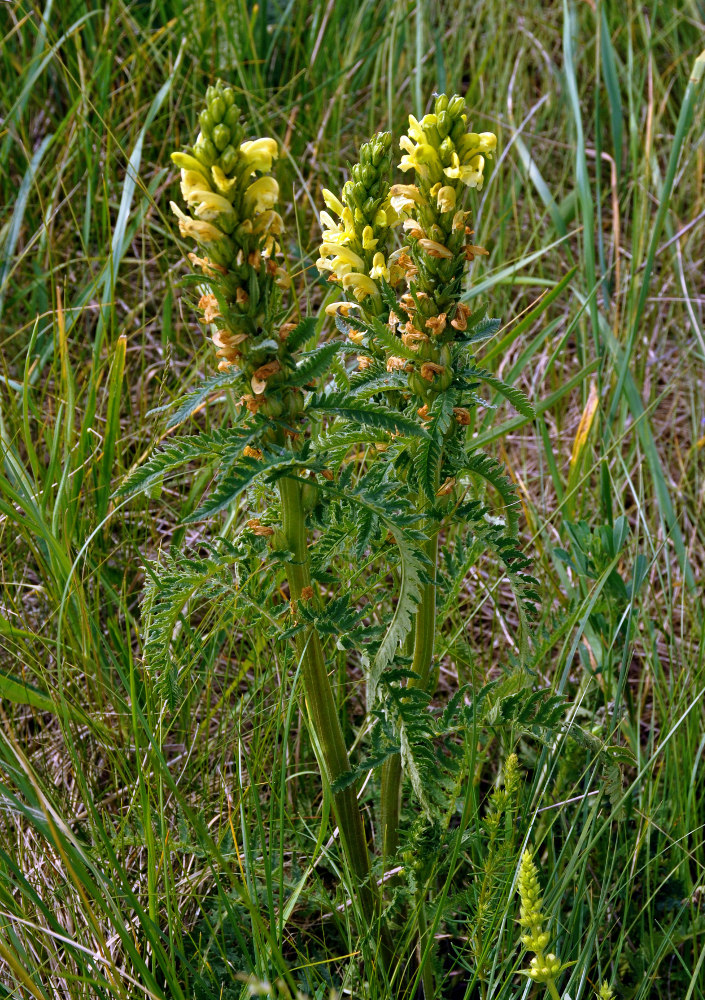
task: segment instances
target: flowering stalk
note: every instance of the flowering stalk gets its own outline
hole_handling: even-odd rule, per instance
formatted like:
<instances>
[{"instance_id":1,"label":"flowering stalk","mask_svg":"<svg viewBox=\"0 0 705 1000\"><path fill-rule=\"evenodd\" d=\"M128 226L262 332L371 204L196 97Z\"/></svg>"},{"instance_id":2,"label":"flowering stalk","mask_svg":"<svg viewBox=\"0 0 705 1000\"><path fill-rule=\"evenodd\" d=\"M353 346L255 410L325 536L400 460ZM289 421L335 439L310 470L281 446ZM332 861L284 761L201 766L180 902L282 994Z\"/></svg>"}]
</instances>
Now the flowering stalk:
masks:
<instances>
[{"instance_id":1,"label":"flowering stalk","mask_svg":"<svg viewBox=\"0 0 705 1000\"><path fill-rule=\"evenodd\" d=\"M387 394L388 404L405 408L410 399L420 421L430 423L438 442L433 452L421 443L408 449L413 468L418 456L426 465L417 484L416 507L427 538L424 547L428 578L422 583L414 618L411 687L429 690L436 628L436 566L438 550L439 509L448 503L457 481L452 477L442 478L445 446L470 419L466 408L451 405L453 413L442 427L435 401L450 390L460 401L460 393L454 389L454 340L467 329L470 311L460 300L468 262L485 250L472 244L463 203L467 187L482 187L485 160L497 146L494 134L468 132L464 99L439 95L432 111L419 122L411 115L408 134L401 138L401 171L414 170L416 183L390 185L386 136L378 136L361 149L360 160L339 199L324 191L327 207L335 209L342 222L334 229L329 214L321 213L324 237L318 266L348 294L348 301L333 303L328 310L349 317L349 338L361 348L359 367L362 371L381 359L388 372L395 376L406 374L408 392ZM401 755L390 755L382 766L381 811L383 865L386 869L397 850L402 778ZM390 231L402 220L404 246L385 257ZM425 991L429 991L430 966L428 960L421 969Z\"/></svg>"},{"instance_id":2,"label":"flowering stalk","mask_svg":"<svg viewBox=\"0 0 705 1000\"><path fill-rule=\"evenodd\" d=\"M537 868L533 861L531 852L527 851L522 855L518 878L518 890L521 902L519 923L524 930L520 940L526 948L534 953L529 968L521 972L534 981L545 985L552 1000L561 1000L555 983L556 977L573 963L563 963L551 952L545 953L550 941L549 933L543 930L544 918L542 910L542 900Z\"/></svg>"},{"instance_id":3,"label":"flowering stalk","mask_svg":"<svg viewBox=\"0 0 705 1000\"><path fill-rule=\"evenodd\" d=\"M416 184L394 184L389 190L389 204L402 218L406 244L396 256L394 268L404 273L408 287L388 316L388 324L406 350L402 357L387 353L387 370L405 370L409 388L419 401L418 414L424 422L430 419L429 407L453 385L453 341L467 329L469 310L460 300L467 263L486 251L469 242L471 234L463 205L467 187L482 188L485 160L497 146L494 134L468 132L466 107L461 97L438 96L432 112L419 121L410 115L408 133L399 141L404 154L399 165L402 171L414 170ZM414 649L410 685L426 690L430 681L436 625L436 587L433 581L437 559L437 527L427 520L428 541L425 546L431 580L423 585L414 625ZM385 764L382 779L383 844L385 857L392 857L397 847L401 773L400 761L393 758ZM456 483L452 477L441 483L444 443L427 478L427 489L418 491L418 512L423 515L431 506L446 503ZM467 409L453 407L453 419L443 437L450 439L470 421Z\"/></svg>"},{"instance_id":4,"label":"flowering stalk","mask_svg":"<svg viewBox=\"0 0 705 1000\"><path fill-rule=\"evenodd\" d=\"M281 294L289 285L289 276L278 262L281 250L277 239L284 226L275 209L279 188L270 172L279 148L272 138L245 139L233 91L220 83L208 88L205 108L199 117L201 130L193 147L172 154L172 160L181 170L181 190L189 214L172 202L182 236L195 239L200 251L188 257L201 274L202 294L197 305L210 328L222 371L232 373L230 384L240 392L238 406L245 409L254 430L252 441L242 452L247 459L261 460L268 445L295 454L302 442L303 394L301 387L290 383L298 362L287 341L294 324L284 322L288 311ZM336 704L326 669L320 637L313 626L296 633L307 705L328 780L333 784L351 771ZM293 471L278 479L282 521L282 545L293 557L285 565L293 613L301 602L314 601L308 555L301 481ZM352 784L334 794L334 806L346 858L357 882L360 903L368 927L375 911L375 897L370 885L370 864L364 825ZM274 534L274 529L256 523L256 532Z\"/></svg>"}]
</instances>

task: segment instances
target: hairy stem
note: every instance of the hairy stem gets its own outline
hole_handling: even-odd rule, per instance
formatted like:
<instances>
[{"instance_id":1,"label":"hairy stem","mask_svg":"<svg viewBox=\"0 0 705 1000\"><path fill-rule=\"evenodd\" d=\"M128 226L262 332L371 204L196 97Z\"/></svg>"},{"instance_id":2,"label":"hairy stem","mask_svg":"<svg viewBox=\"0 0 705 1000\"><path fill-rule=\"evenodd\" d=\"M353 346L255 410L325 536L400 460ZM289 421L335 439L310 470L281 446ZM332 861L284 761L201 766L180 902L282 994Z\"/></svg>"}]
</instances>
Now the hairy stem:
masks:
<instances>
[{"instance_id":1,"label":"hairy stem","mask_svg":"<svg viewBox=\"0 0 705 1000\"><path fill-rule=\"evenodd\" d=\"M326 668L320 639L315 629L309 628L298 633L296 639L307 703L316 738L321 748L327 777L331 783L351 770L335 700ZM345 856L357 883L358 896L364 916L369 926L376 909L375 894L370 884L370 860L362 817L353 785L333 795L334 808ZM293 559L286 565L291 602L302 601L302 591L311 585L310 567L307 548L304 513L301 501L301 483L294 478L281 478L279 484L282 513L282 527Z\"/></svg>"}]
</instances>

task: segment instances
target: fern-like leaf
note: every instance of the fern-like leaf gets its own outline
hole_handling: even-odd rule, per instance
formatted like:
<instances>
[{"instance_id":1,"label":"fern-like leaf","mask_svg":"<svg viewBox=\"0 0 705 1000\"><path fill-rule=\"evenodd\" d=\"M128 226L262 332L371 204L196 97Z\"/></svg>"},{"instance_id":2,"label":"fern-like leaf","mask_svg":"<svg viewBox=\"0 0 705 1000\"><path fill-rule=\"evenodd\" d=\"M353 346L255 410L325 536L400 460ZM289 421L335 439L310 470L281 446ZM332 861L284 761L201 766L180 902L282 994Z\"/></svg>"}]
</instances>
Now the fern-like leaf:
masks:
<instances>
[{"instance_id":1,"label":"fern-like leaf","mask_svg":"<svg viewBox=\"0 0 705 1000\"><path fill-rule=\"evenodd\" d=\"M464 470L483 479L495 488L504 502L508 526L511 533L516 534L518 527L518 516L517 512L518 500L514 485L507 475L502 464L482 451L475 454L467 457L464 466Z\"/></svg>"},{"instance_id":2,"label":"fern-like leaf","mask_svg":"<svg viewBox=\"0 0 705 1000\"><path fill-rule=\"evenodd\" d=\"M430 501L434 504L437 487L437 482L443 447L444 436L448 429L452 418L452 412L456 399L456 393L450 390L438 395L434 401L430 410L431 420L428 431L428 437L418 446L414 459L414 466L419 485Z\"/></svg>"},{"instance_id":3,"label":"fern-like leaf","mask_svg":"<svg viewBox=\"0 0 705 1000\"><path fill-rule=\"evenodd\" d=\"M310 353L302 356L295 372L288 377L287 384L295 386L304 386L324 375L330 368L332 359L341 349L343 345L339 342L332 341Z\"/></svg>"},{"instance_id":4,"label":"fern-like leaf","mask_svg":"<svg viewBox=\"0 0 705 1000\"><path fill-rule=\"evenodd\" d=\"M392 619L368 672L367 681L367 704L370 709L375 702L379 681L383 672L394 660L400 646L412 627L417 606L420 600L424 565L418 545L412 546L407 539L399 530L392 527L391 530L397 544L401 570L401 584L396 607Z\"/></svg>"},{"instance_id":5,"label":"fern-like leaf","mask_svg":"<svg viewBox=\"0 0 705 1000\"><path fill-rule=\"evenodd\" d=\"M287 347L290 353L294 354L314 335L316 326L316 317L306 317L292 330L287 339Z\"/></svg>"},{"instance_id":6,"label":"fern-like leaf","mask_svg":"<svg viewBox=\"0 0 705 1000\"><path fill-rule=\"evenodd\" d=\"M172 428L182 423L196 411L207 397L216 390L233 387L243 378L240 369L230 369L203 380L196 390L184 397L180 406L167 422L167 427Z\"/></svg>"},{"instance_id":7,"label":"fern-like leaf","mask_svg":"<svg viewBox=\"0 0 705 1000\"><path fill-rule=\"evenodd\" d=\"M316 395L308 403L307 412L330 413L361 424L378 428L389 432L424 438L428 437L427 432L421 425L399 413L390 411L387 407L371 403L343 393L331 393L327 395Z\"/></svg>"},{"instance_id":8,"label":"fern-like leaf","mask_svg":"<svg viewBox=\"0 0 705 1000\"><path fill-rule=\"evenodd\" d=\"M121 497L147 490L167 474L193 461L211 460L222 454L226 438L221 431L214 434L202 434L184 437L166 443L151 457L131 473L115 492L115 496ZM252 435L252 430L246 432L245 440Z\"/></svg>"},{"instance_id":9,"label":"fern-like leaf","mask_svg":"<svg viewBox=\"0 0 705 1000\"><path fill-rule=\"evenodd\" d=\"M480 368L473 368L469 374L474 377L489 385L509 401L519 414L532 420L535 416L535 409L524 392L517 388L509 385L488 371Z\"/></svg>"}]
</instances>

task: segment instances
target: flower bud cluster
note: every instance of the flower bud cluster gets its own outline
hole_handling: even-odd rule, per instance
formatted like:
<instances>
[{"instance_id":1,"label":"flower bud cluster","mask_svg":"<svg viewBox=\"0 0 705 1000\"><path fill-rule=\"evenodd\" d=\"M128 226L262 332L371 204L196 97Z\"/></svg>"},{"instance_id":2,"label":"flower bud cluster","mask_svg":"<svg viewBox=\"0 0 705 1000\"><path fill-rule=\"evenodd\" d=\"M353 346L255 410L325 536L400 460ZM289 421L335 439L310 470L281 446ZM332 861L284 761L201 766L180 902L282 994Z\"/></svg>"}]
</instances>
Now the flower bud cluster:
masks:
<instances>
[{"instance_id":1,"label":"flower bud cluster","mask_svg":"<svg viewBox=\"0 0 705 1000\"><path fill-rule=\"evenodd\" d=\"M605 980L601 985L599 992L597 995L597 1000L615 1000L615 994L614 992Z\"/></svg>"},{"instance_id":2,"label":"flower bud cluster","mask_svg":"<svg viewBox=\"0 0 705 1000\"><path fill-rule=\"evenodd\" d=\"M519 922L524 931L521 937L522 944L529 950L535 953L527 970L523 970L525 974L534 981L546 984L552 984L557 976L565 967L554 953L545 953L550 941L549 933L543 930L544 917L542 911L542 900L537 868L529 851L525 851L521 859L518 880L518 890L520 898L520 915Z\"/></svg>"},{"instance_id":3,"label":"flower bud cluster","mask_svg":"<svg viewBox=\"0 0 705 1000\"><path fill-rule=\"evenodd\" d=\"M181 170L181 191L188 213L171 201L183 237L195 239L199 251L188 255L193 265L201 269L205 291L199 302L204 322L215 328L213 339L222 370L236 364L243 373L244 400L253 411L267 405L266 391L284 383L288 356L285 343L286 327L273 334L277 321L281 319L281 289L288 286L289 276L276 260L282 251L277 240L283 229L282 217L274 209L279 193L278 183L270 174L279 147L273 138L246 140L233 90L219 82L207 90L205 107L199 116L200 131L193 146L172 154L172 160Z\"/></svg>"},{"instance_id":4,"label":"flower bud cluster","mask_svg":"<svg viewBox=\"0 0 705 1000\"><path fill-rule=\"evenodd\" d=\"M377 314L381 310L380 283L382 279L394 285L403 277L404 271L388 260L387 251L391 229L401 221L389 202L389 179L391 160L392 137L389 132L377 134L361 147L359 162L352 167L350 178L343 187L340 200L327 188L322 191L327 208L338 217L337 223L326 210L320 214L323 236L317 266L321 272L330 272L329 280L337 283L367 311ZM328 307L329 315L339 311L348 313L351 302L335 302Z\"/></svg>"}]
</instances>

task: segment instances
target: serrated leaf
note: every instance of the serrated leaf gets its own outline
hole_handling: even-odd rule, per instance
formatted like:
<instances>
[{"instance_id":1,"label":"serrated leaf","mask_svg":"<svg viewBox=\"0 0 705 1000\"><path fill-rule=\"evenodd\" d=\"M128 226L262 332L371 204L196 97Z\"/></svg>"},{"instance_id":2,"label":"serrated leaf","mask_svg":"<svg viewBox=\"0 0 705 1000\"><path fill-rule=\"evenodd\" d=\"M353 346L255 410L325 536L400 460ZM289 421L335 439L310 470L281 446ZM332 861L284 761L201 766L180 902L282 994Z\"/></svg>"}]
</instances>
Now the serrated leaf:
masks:
<instances>
[{"instance_id":1,"label":"serrated leaf","mask_svg":"<svg viewBox=\"0 0 705 1000\"><path fill-rule=\"evenodd\" d=\"M286 342L289 351L293 354L314 335L316 326L316 317L305 317L291 332L288 337Z\"/></svg>"},{"instance_id":2,"label":"serrated leaf","mask_svg":"<svg viewBox=\"0 0 705 1000\"><path fill-rule=\"evenodd\" d=\"M508 400L519 413L529 419L533 419L536 416L534 408L525 393L516 387L508 385L491 373L483 369L477 368L472 371L473 376L488 384Z\"/></svg>"},{"instance_id":3,"label":"serrated leaf","mask_svg":"<svg viewBox=\"0 0 705 1000\"><path fill-rule=\"evenodd\" d=\"M121 497L148 490L154 483L161 480L164 475L192 461L215 458L222 453L222 440L216 444L216 440L212 435L201 434L179 438L163 445L160 450L131 473L115 492L114 496Z\"/></svg>"},{"instance_id":4,"label":"serrated leaf","mask_svg":"<svg viewBox=\"0 0 705 1000\"><path fill-rule=\"evenodd\" d=\"M215 488L196 510L186 517L182 523L187 524L212 516L226 508L238 498L240 494L259 478L269 477L274 473L281 474L291 470L305 468L310 469L314 463L309 459L295 459L288 453L284 455L264 456L260 459L244 456L231 466L218 482Z\"/></svg>"},{"instance_id":5,"label":"serrated leaf","mask_svg":"<svg viewBox=\"0 0 705 1000\"><path fill-rule=\"evenodd\" d=\"M390 624L380 645L367 676L367 705L370 710L375 702L379 681L384 670L392 663L401 644L411 629L413 624L417 606L421 596L422 578L424 567L418 548L413 548L402 533L394 528L390 528L398 547L399 560L401 564L401 581L396 608Z\"/></svg>"},{"instance_id":6,"label":"serrated leaf","mask_svg":"<svg viewBox=\"0 0 705 1000\"><path fill-rule=\"evenodd\" d=\"M374 317L371 321L371 334L375 341L385 349L385 351L392 355L405 358L413 362L418 362L418 355L413 349L406 346L401 339L391 331L389 327Z\"/></svg>"},{"instance_id":7,"label":"serrated leaf","mask_svg":"<svg viewBox=\"0 0 705 1000\"><path fill-rule=\"evenodd\" d=\"M487 339L491 337L499 330L501 323L501 319L484 317L481 321L469 328L467 334L463 339L463 343L476 343Z\"/></svg>"},{"instance_id":8,"label":"serrated leaf","mask_svg":"<svg viewBox=\"0 0 705 1000\"><path fill-rule=\"evenodd\" d=\"M310 353L302 356L300 361L295 371L287 380L287 385L303 386L325 374L330 368L331 359L341 350L343 345L336 341L332 341Z\"/></svg>"},{"instance_id":9,"label":"serrated leaf","mask_svg":"<svg viewBox=\"0 0 705 1000\"><path fill-rule=\"evenodd\" d=\"M243 377L240 371L228 370L206 379L201 383L195 391L185 396L177 411L172 415L167 423L167 428L172 428L183 422L194 413L211 393L220 388L229 388L235 386Z\"/></svg>"},{"instance_id":10,"label":"serrated leaf","mask_svg":"<svg viewBox=\"0 0 705 1000\"><path fill-rule=\"evenodd\" d=\"M513 535L518 531L518 516L517 512L518 500L514 486L506 474L506 470L497 460L483 452L479 452L474 455L467 457L464 466L465 471L478 476L493 486L504 500L508 526Z\"/></svg>"},{"instance_id":11,"label":"serrated leaf","mask_svg":"<svg viewBox=\"0 0 705 1000\"><path fill-rule=\"evenodd\" d=\"M390 410L384 406L360 400L356 397L341 393L331 393L327 395L317 395L308 402L307 411L332 413L349 420L395 433L424 438L428 436L426 430L412 419Z\"/></svg>"},{"instance_id":12,"label":"serrated leaf","mask_svg":"<svg viewBox=\"0 0 705 1000\"><path fill-rule=\"evenodd\" d=\"M428 438L420 443L414 457L414 467L419 485L422 489L431 503L435 503L437 486L437 481L442 457L444 436L448 429L452 418L452 412L456 399L456 394L450 390L438 395L432 405L430 413L431 421L428 430Z\"/></svg>"}]
</instances>

